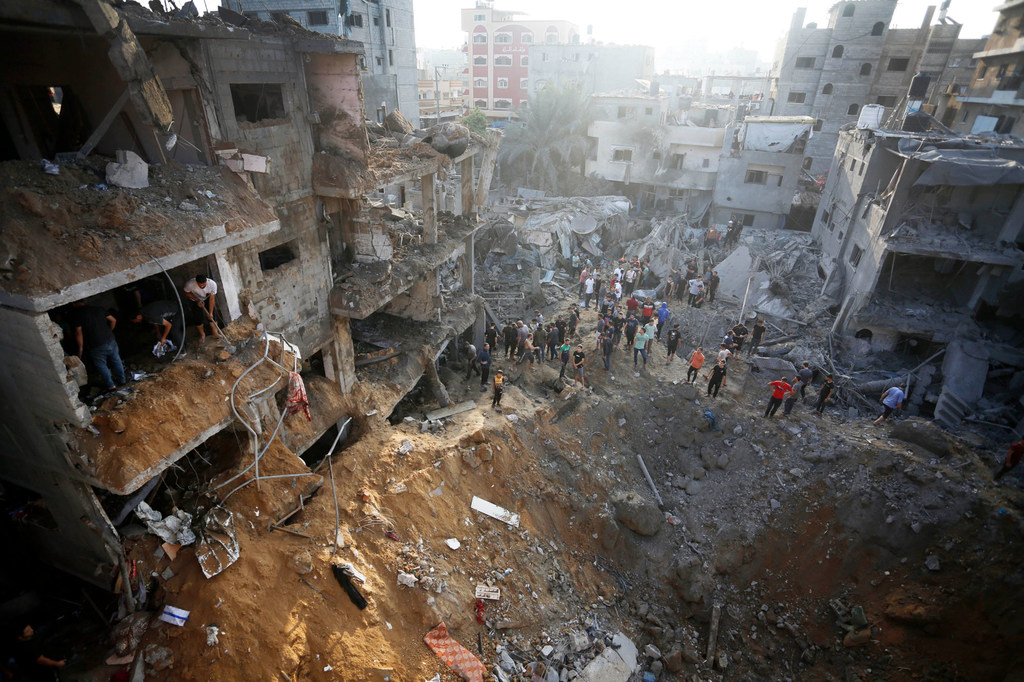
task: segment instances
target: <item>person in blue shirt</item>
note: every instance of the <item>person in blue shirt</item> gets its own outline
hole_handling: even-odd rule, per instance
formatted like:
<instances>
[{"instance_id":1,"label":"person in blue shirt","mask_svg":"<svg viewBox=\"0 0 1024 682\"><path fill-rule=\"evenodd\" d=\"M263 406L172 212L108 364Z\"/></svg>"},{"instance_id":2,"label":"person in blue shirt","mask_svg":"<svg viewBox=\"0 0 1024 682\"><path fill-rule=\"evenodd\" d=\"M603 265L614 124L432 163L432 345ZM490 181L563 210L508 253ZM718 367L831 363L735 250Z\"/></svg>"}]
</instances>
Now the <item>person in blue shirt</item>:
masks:
<instances>
[{"instance_id":1,"label":"person in blue shirt","mask_svg":"<svg viewBox=\"0 0 1024 682\"><path fill-rule=\"evenodd\" d=\"M662 328L669 318L670 312L668 309L667 302L662 302L660 307L657 311L657 324L656 339L660 340L661 336Z\"/></svg>"},{"instance_id":2,"label":"person in blue shirt","mask_svg":"<svg viewBox=\"0 0 1024 682\"><path fill-rule=\"evenodd\" d=\"M883 421L889 419L894 411L900 415L902 408L902 403L905 397L903 386L897 385L886 390L881 396L880 401L883 405L884 411L872 424L877 425Z\"/></svg>"}]
</instances>

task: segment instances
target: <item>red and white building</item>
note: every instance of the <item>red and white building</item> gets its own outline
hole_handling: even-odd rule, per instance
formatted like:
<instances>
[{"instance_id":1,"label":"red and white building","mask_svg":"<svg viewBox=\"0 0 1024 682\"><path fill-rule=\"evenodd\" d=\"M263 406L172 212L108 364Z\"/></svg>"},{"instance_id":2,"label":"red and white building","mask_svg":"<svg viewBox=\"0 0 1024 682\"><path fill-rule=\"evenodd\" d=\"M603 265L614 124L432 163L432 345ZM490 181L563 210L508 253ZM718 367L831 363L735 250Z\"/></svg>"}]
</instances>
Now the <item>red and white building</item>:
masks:
<instances>
[{"instance_id":1,"label":"red and white building","mask_svg":"<svg viewBox=\"0 0 1024 682\"><path fill-rule=\"evenodd\" d=\"M517 18L525 15L520 12L493 9L493 3L486 0L478 0L475 8L462 10L462 28L467 34L467 57L465 106L469 109L480 108L489 118L497 120L507 119L515 109L527 100L529 85L529 49L532 44L574 44L579 42L579 29L572 22L557 20L528 20Z\"/></svg>"}]
</instances>

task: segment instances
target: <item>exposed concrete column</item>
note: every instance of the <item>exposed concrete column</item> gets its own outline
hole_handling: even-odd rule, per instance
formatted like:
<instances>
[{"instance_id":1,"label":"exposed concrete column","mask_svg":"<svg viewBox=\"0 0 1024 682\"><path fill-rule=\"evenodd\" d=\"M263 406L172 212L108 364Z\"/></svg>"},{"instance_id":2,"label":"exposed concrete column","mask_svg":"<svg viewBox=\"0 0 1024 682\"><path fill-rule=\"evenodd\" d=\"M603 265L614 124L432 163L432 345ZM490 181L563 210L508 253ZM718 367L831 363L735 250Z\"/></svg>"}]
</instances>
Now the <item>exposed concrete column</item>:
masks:
<instances>
[{"instance_id":1,"label":"exposed concrete column","mask_svg":"<svg viewBox=\"0 0 1024 682\"><path fill-rule=\"evenodd\" d=\"M421 191L422 195L421 200L423 213L424 243L429 244L437 244L438 240L438 232L436 206L434 189L435 185L435 174L428 174L421 177Z\"/></svg>"},{"instance_id":2,"label":"exposed concrete column","mask_svg":"<svg viewBox=\"0 0 1024 682\"><path fill-rule=\"evenodd\" d=\"M466 239L465 244L465 252L464 257L466 265L462 273L462 279L463 289L470 294L475 293L474 282L475 242L474 234L470 234Z\"/></svg>"},{"instance_id":3,"label":"exposed concrete column","mask_svg":"<svg viewBox=\"0 0 1024 682\"><path fill-rule=\"evenodd\" d=\"M461 181L461 215L469 217L474 214L474 191L473 184L474 162L474 157L470 156L462 161L460 165Z\"/></svg>"},{"instance_id":4,"label":"exposed concrete column","mask_svg":"<svg viewBox=\"0 0 1024 682\"><path fill-rule=\"evenodd\" d=\"M439 377L436 366L436 361L428 356L426 360L424 369L427 380L435 399L439 402L439 407L447 407L451 404L451 400L445 386Z\"/></svg>"},{"instance_id":5,"label":"exposed concrete column","mask_svg":"<svg viewBox=\"0 0 1024 682\"><path fill-rule=\"evenodd\" d=\"M983 271L979 276L968 301L967 307L974 311L979 303L990 281L992 272L992 266L988 265L980 266Z\"/></svg>"},{"instance_id":6,"label":"exposed concrete column","mask_svg":"<svg viewBox=\"0 0 1024 682\"><path fill-rule=\"evenodd\" d=\"M998 236L997 241L1013 242L1017 241L1017 237L1021 234L1022 226L1024 226L1024 192L1018 194L1017 198L1014 204L1006 218Z\"/></svg>"},{"instance_id":7,"label":"exposed concrete column","mask_svg":"<svg viewBox=\"0 0 1024 682\"><path fill-rule=\"evenodd\" d=\"M355 372L354 357L354 351L351 334L350 321L347 317L334 316L334 337L327 347L328 352L324 354L325 370L329 378L337 382L342 392L346 394L351 392L357 380Z\"/></svg>"},{"instance_id":8,"label":"exposed concrete column","mask_svg":"<svg viewBox=\"0 0 1024 682\"><path fill-rule=\"evenodd\" d=\"M227 251L220 251L215 254L215 258L220 279L219 285L221 294L221 299L228 313L229 323L241 317L239 294L242 288L239 269L227 259Z\"/></svg>"},{"instance_id":9,"label":"exposed concrete column","mask_svg":"<svg viewBox=\"0 0 1024 682\"><path fill-rule=\"evenodd\" d=\"M476 207L482 207L486 206L488 194L500 145L501 132L496 130L492 130L488 132L488 145L485 150L481 161L480 176L476 190L474 199Z\"/></svg>"}]
</instances>

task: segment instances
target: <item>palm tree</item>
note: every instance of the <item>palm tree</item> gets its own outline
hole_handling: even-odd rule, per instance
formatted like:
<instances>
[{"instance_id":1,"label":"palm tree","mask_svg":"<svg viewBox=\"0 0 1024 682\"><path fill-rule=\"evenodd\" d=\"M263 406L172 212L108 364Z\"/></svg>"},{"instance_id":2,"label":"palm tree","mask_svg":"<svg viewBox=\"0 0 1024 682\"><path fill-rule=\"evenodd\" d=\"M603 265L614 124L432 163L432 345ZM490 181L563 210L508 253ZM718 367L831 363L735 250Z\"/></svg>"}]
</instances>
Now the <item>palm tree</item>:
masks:
<instances>
[{"instance_id":1,"label":"palm tree","mask_svg":"<svg viewBox=\"0 0 1024 682\"><path fill-rule=\"evenodd\" d=\"M583 175L588 145L587 131L591 120L589 99L575 86L554 87L549 85L529 98L527 105L518 111L520 122L508 128L502 140L499 156L503 177L511 184L516 182L557 195L561 193L569 176L576 170Z\"/></svg>"}]
</instances>

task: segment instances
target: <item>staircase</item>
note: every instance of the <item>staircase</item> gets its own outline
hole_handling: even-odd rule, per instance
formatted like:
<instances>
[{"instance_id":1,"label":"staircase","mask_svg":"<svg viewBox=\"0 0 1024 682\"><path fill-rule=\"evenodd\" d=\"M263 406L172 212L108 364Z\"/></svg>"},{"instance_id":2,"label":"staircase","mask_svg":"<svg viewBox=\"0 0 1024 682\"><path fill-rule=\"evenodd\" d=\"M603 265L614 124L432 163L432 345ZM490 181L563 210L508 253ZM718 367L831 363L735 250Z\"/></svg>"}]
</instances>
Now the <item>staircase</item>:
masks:
<instances>
[{"instance_id":1,"label":"staircase","mask_svg":"<svg viewBox=\"0 0 1024 682\"><path fill-rule=\"evenodd\" d=\"M950 429L954 429L960 425L964 417L971 412L971 407L952 390L944 387L941 392L934 411L934 419Z\"/></svg>"}]
</instances>

